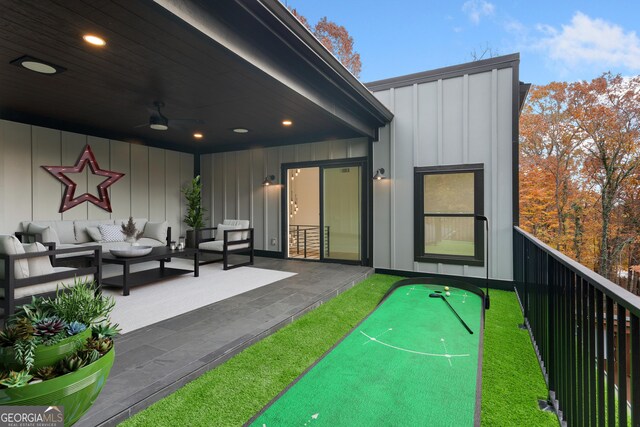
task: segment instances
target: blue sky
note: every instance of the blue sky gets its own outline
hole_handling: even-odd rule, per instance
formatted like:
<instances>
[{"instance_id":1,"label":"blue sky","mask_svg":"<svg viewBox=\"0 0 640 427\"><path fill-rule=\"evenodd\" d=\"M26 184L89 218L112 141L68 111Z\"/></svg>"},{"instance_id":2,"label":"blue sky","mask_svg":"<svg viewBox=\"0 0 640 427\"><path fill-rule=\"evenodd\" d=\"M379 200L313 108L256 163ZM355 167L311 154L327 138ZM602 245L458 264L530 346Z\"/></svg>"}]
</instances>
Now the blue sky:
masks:
<instances>
[{"instance_id":1,"label":"blue sky","mask_svg":"<svg viewBox=\"0 0 640 427\"><path fill-rule=\"evenodd\" d=\"M488 47L501 55L516 52L521 54L520 80L537 84L559 81L589 80L606 71L628 75L640 75L640 37L637 33L640 27L640 1L579 1L567 0L545 1L451 0L447 1L407 0L281 0L290 7L295 8L313 24L323 16L347 28L354 39L356 51L360 53L363 66L360 81L367 82L467 62L472 59L472 52L480 53Z\"/></svg>"}]
</instances>

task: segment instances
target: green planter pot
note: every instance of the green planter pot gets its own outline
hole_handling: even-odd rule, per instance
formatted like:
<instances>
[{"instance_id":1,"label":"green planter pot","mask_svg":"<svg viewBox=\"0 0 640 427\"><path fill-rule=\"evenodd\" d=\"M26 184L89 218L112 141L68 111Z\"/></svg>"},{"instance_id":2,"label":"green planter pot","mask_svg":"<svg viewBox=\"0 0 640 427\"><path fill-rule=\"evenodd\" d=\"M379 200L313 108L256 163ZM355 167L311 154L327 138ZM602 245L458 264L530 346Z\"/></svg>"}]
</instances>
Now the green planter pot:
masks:
<instances>
[{"instance_id":1,"label":"green planter pot","mask_svg":"<svg viewBox=\"0 0 640 427\"><path fill-rule=\"evenodd\" d=\"M64 406L65 426L71 426L90 408L105 384L115 358L115 350L111 348L109 352L95 362L76 371L56 378L38 383L16 388L0 390L0 405L19 405Z\"/></svg>"},{"instance_id":2,"label":"green planter pot","mask_svg":"<svg viewBox=\"0 0 640 427\"><path fill-rule=\"evenodd\" d=\"M88 328L81 333L64 339L53 345L38 345L34 353L35 358L34 365L35 369L45 366L55 365L59 361L68 355L76 351L79 345L85 342L91 335L91 328ZM21 366L15 359L15 354L12 347L2 347L0 350L0 365L9 369L20 370Z\"/></svg>"}]
</instances>

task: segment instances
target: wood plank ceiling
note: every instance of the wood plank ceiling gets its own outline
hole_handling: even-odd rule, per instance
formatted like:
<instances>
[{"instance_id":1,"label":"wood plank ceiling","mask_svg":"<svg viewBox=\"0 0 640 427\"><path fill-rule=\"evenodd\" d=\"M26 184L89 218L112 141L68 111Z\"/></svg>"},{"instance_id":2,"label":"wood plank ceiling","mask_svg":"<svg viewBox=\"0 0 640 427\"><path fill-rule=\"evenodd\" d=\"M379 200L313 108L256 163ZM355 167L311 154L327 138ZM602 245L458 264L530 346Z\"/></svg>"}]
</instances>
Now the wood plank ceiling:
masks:
<instances>
[{"instance_id":1,"label":"wood plank ceiling","mask_svg":"<svg viewBox=\"0 0 640 427\"><path fill-rule=\"evenodd\" d=\"M355 131L308 100L208 38L151 1L109 0L0 0L0 117L8 119L192 152L208 152L231 148L360 136ZM143 125L149 121L150 109L155 99L166 103L163 113L170 119L184 118L201 119L203 124L192 123L182 128L172 126L166 131L155 131ZM50 76L29 71L9 63L25 54L67 68L63 73ZM106 47L98 48L83 42L82 36L88 33L100 35L108 41ZM283 119L292 119L295 125L289 128L281 125ZM242 135L231 131L238 126L251 131ZM195 140L192 135L196 131L204 133L203 140Z\"/></svg>"}]
</instances>

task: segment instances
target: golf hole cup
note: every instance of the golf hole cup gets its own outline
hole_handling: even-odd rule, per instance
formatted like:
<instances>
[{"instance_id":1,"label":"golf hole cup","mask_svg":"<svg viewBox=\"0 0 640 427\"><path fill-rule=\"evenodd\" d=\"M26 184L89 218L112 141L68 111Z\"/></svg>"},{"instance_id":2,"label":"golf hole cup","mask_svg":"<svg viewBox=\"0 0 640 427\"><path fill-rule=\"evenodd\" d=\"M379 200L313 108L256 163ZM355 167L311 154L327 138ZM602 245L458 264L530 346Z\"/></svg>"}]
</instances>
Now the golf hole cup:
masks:
<instances>
[{"instance_id":1,"label":"golf hole cup","mask_svg":"<svg viewBox=\"0 0 640 427\"><path fill-rule=\"evenodd\" d=\"M176 243L175 241L171 241L170 244L170 249L172 250L176 250Z\"/></svg>"}]
</instances>

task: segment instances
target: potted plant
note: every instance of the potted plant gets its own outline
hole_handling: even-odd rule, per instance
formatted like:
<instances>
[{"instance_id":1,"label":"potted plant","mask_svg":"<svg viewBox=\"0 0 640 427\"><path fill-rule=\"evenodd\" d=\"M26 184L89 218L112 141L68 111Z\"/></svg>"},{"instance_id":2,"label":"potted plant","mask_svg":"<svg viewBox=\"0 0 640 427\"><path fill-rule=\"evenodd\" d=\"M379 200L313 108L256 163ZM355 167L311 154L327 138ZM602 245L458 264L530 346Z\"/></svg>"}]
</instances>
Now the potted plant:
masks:
<instances>
[{"instance_id":1,"label":"potted plant","mask_svg":"<svg viewBox=\"0 0 640 427\"><path fill-rule=\"evenodd\" d=\"M187 231L186 240L186 246L191 248L195 247L195 236L196 230L204 227L204 214L207 210L202 207L202 185L200 181L200 177L199 175L192 179L190 184L181 190L185 197L187 204L187 211L184 218L184 223L192 229Z\"/></svg>"},{"instance_id":2,"label":"potted plant","mask_svg":"<svg viewBox=\"0 0 640 427\"><path fill-rule=\"evenodd\" d=\"M44 405L64 407L65 425L72 425L88 410L97 397L105 383L114 360L113 338L118 332L118 325L110 325L109 316L114 307L114 299L95 292L93 281L76 281L73 287L59 289L54 299L33 297L31 303L18 308L15 314L10 317L4 330L0 332L0 405Z\"/></svg>"},{"instance_id":3,"label":"potted plant","mask_svg":"<svg viewBox=\"0 0 640 427\"><path fill-rule=\"evenodd\" d=\"M139 231L136 226L135 222L133 221L133 217L129 217L127 224L121 222L121 230L124 236L126 242L130 243L132 246L136 246L138 241L143 235L143 231Z\"/></svg>"}]
</instances>

